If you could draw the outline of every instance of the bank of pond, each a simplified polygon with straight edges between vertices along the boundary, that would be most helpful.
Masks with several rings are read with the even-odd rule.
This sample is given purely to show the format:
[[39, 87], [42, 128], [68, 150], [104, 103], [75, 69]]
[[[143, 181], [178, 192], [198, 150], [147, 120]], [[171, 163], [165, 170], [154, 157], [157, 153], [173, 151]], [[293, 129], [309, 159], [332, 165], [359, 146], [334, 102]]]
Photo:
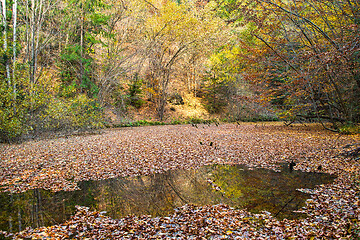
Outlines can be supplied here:
[[80, 190], [68, 192], [63, 191], [53, 192], [41, 189], [35, 189], [20, 194], [0, 193], [0, 230], [11, 232], [17, 232], [29, 227], [33, 228], [58, 224], [67, 220], [75, 211], [75, 205], [90, 207], [91, 210], [106, 211], [106, 215], [116, 219], [129, 215], [138, 215], [165, 216], [170, 215], [176, 208], [186, 204], [205, 205], [212, 205], [223, 203], [239, 209], [245, 209], [256, 213], [264, 210], [270, 212], [279, 219], [287, 218], [292, 219], [304, 217], [301, 213], [293, 212], [302, 208], [311, 196], [296, 190], [302, 188], [313, 188], [318, 185], [330, 183], [334, 180], [335, 176], [323, 173], [307, 173], [299, 171], [290, 171], [288, 165], [279, 166], [279, 171], [261, 168], [249, 168], [243, 165], [209, 165], [199, 169], [181, 170], [172, 170], [162, 173], [144, 176], [123, 177], [96, 181], [85, 181], [79, 183]]

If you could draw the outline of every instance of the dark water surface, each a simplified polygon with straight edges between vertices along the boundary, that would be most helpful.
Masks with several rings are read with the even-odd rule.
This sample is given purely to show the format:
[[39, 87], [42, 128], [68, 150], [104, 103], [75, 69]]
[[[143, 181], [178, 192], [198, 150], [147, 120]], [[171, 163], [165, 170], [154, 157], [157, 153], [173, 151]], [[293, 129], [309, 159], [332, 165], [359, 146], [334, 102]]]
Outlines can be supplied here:
[[310, 196], [295, 190], [299, 188], [313, 188], [317, 185], [333, 182], [334, 177], [327, 174], [317, 173], [306, 173], [298, 171], [289, 172], [286, 167], [280, 172], [264, 169], [250, 169], [240, 165], [213, 165], [194, 170], [174, 170], [159, 174], [144, 176], [110, 179], [98, 181], [89, 181], [78, 183], [81, 190], [70, 192], [60, 192], [54, 193], [49, 191], [38, 189], [19, 194], [0, 193], [0, 229], [6, 231], [18, 231], [29, 226], [36, 227], [61, 223], [70, 218], [75, 211], [75, 205], [87, 206], [94, 210], [106, 211], [108, 215], [114, 218], [119, 218], [131, 214], [140, 215], [165, 216], [171, 214], [175, 208], [189, 203], [201, 205], [224, 203], [236, 208], [245, 208], [253, 212], [268, 211], [278, 218], [297, 218], [302, 216], [292, 212], [302, 207]]

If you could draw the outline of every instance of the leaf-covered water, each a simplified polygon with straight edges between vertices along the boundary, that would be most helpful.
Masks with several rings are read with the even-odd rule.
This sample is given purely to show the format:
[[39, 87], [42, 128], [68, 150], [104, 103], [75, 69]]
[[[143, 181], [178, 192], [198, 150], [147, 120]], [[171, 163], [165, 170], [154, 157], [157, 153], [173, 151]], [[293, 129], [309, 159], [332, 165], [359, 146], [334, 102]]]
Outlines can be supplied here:
[[319, 173], [306, 173], [299, 171], [289, 171], [285, 166], [279, 172], [267, 169], [250, 169], [242, 165], [210, 165], [199, 169], [185, 170], [173, 170], [152, 175], [110, 179], [98, 181], [86, 181], [78, 183], [81, 190], [68, 192], [62, 191], [56, 193], [40, 189], [30, 190], [24, 193], [18, 194], [0, 193], [0, 229], [7, 231], [19, 231], [29, 226], [36, 227], [61, 223], [70, 218], [74, 214], [76, 205], [87, 206], [94, 210], [104, 211], [113, 218], [120, 218], [131, 214], [140, 215], [165, 216], [171, 214], [175, 208], [191, 203], [201, 206], [203, 205], [225, 203], [235, 208], [246, 209], [253, 212], [268, 211], [278, 218], [287, 218], [291, 219], [301, 217], [301, 215], [293, 212], [303, 206], [309, 195], [295, 190], [299, 188], [312, 188], [317, 185], [331, 182], [335, 178], [329, 174]]

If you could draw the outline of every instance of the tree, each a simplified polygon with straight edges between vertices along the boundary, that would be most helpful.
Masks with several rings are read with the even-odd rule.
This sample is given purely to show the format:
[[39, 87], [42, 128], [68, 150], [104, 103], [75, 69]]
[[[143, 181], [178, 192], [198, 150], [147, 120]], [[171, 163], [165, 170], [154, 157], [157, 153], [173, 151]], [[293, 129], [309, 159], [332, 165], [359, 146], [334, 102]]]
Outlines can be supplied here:
[[228, 21], [235, 24], [244, 19], [243, 23], [252, 26], [251, 31], [239, 38], [243, 49], [251, 50], [241, 52], [237, 58], [249, 60], [240, 71], [246, 79], [262, 87], [263, 100], [273, 103], [283, 110], [283, 116], [292, 119], [299, 117], [304, 117], [308, 119], [316, 119], [321, 122], [324, 120], [332, 122], [335, 130], [342, 124], [349, 122], [359, 122], [359, 65], [359, 16], [359, 1], [295, 1], [260, 0], [249, 3], [245, 1], [231, 6], [226, 0], [218, 6], [231, 10], [229, 15], [236, 16]]
[[10, 74], [9, 59], [7, 51], [8, 49], [7, 37], [8, 35], [7, 13], [7, 9], [6, 0], [2, 0], [1, 3], [1, 15], [2, 19], [3, 35], [3, 43], [4, 53], [3, 60], [5, 63], [5, 68], [6, 70], [5, 74], [9, 87], [11, 83], [10, 77]]
[[[16, 65], [17, 43], [17, 7], [18, 9], [17, 1], [12, 2], [12, 10], [6, 0], [3, 0], [0, 7], [2, 20], [3, 40], [3, 48], [0, 52], [2, 56], [0, 68], [0, 93], [1, 97], [0, 114], [0, 140], [4, 137], [8, 138], [22, 131], [20, 124], [23, 113], [22, 111], [18, 112], [18, 107], [17, 90], [16, 85], [18, 80], [16, 76]], [[13, 30], [11, 37], [11, 30]], [[12, 131], [16, 133], [9, 133]], [[12, 44], [8, 44], [12, 42]]]
[[[52, 25], [55, 14], [55, 8], [58, 4], [58, 0], [30, 0], [32, 1], [26, 0], [22, 3], [20, 19], [25, 26], [25, 28], [22, 32], [22, 39], [24, 48], [23, 61], [28, 64], [30, 87], [34, 88], [41, 75], [44, 66], [40, 65], [42, 71], [38, 72], [39, 64], [39, 57], [44, 50], [58, 37], [55, 24]], [[54, 53], [49, 53], [50, 55]]]
[[98, 44], [102, 44], [102, 40], [99, 38], [104, 31], [105, 26], [108, 24], [109, 16], [101, 11], [107, 8], [107, 5], [101, 1], [84, 0], [80, 1], [74, 1], [70, 0], [63, 9], [64, 17], [62, 20], [62, 28], [66, 30], [65, 41], [62, 43], [63, 45], [60, 56], [59, 66], [61, 70], [60, 77], [63, 83], [63, 96], [74, 94], [74, 93], [71, 89], [75, 88], [77, 93], [85, 93], [89, 96], [96, 96], [99, 90], [96, 81], [96, 68], [93, 54], [95, 53], [95, 46]]
[[110, 10], [108, 24], [105, 25], [101, 38], [104, 44], [98, 44], [95, 48], [96, 54], [97, 76], [96, 75], [99, 88], [99, 100], [103, 105], [108, 100], [110, 95], [120, 86], [125, 85], [128, 80], [131, 79], [131, 75], [137, 74], [139, 71], [139, 55], [142, 50], [135, 47], [142, 37], [139, 34], [142, 25], [138, 18], [140, 14], [136, 12], [139, 7], [135, 1], [124, 2], [120, 1], [111, 1], [108, 3]]
[[213, 15], [209, 14], [210, 8], [202, 9], [198, 9], [194, 6], [186, 3], [180, 4], [169, 1], [161, 3], [155, 3], [152, 6], [153, 14], [145, 20], [145, 42], [146, 50], [145, 55], [147, 62], [149, 89], [152, 93], [154, 100], [157, 104], [157, 111], [159, 119], [162, 120], [164, 116], [164, 112], [167, 100], [169, 86], [176, 71], [176, 65], [183, 63], [185, 59], [190, 59], [185, 56], [195, 56], [208, 53], [208, 48], [216, 42], [219, 31], [223, 25], [221, 21]]

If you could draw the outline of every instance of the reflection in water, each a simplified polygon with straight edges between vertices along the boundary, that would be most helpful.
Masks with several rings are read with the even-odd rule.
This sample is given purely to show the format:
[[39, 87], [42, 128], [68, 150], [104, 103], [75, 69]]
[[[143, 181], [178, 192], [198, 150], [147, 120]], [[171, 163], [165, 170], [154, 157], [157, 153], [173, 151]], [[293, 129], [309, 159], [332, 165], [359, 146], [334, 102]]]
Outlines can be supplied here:
[[28, 226], [37, 227], [45, 225], [53, 225], [66, 221], [75, 210], [75, 205], [87, 206], [94, 210], [106, 211], [108, 215], [114, 218], [119, 218], [131, 214], [140, 215], [165, 216], [171, 214], [175, 208], [189, 203], [201, 205], [224, 203], [236, 208], [244, 208], [254, 212], [266, 210], [279, 218], [295, 218], [300, 216], [291, 211], [301, 208], [309, 196], [295, 190], [299, 188], [312, 188], [317, 185], [331, 182], [335, 178], [327, 174], [313, 173], [305, 173], [298, 171], [289, 172], [285, 170], [280, 172], [264, 169], [249, 170], [245, 166], [235, 165], [212, 165], [196, 170], [173, 170], [165, 173], [146, 176], [110, 179], [99, 181], [89, 181], [78, 183], [81, 190], [70, 192], [53, 192], [37, 189], [20, 194], [0, 193], [0, 229], [7, 231], [18, 231]]

